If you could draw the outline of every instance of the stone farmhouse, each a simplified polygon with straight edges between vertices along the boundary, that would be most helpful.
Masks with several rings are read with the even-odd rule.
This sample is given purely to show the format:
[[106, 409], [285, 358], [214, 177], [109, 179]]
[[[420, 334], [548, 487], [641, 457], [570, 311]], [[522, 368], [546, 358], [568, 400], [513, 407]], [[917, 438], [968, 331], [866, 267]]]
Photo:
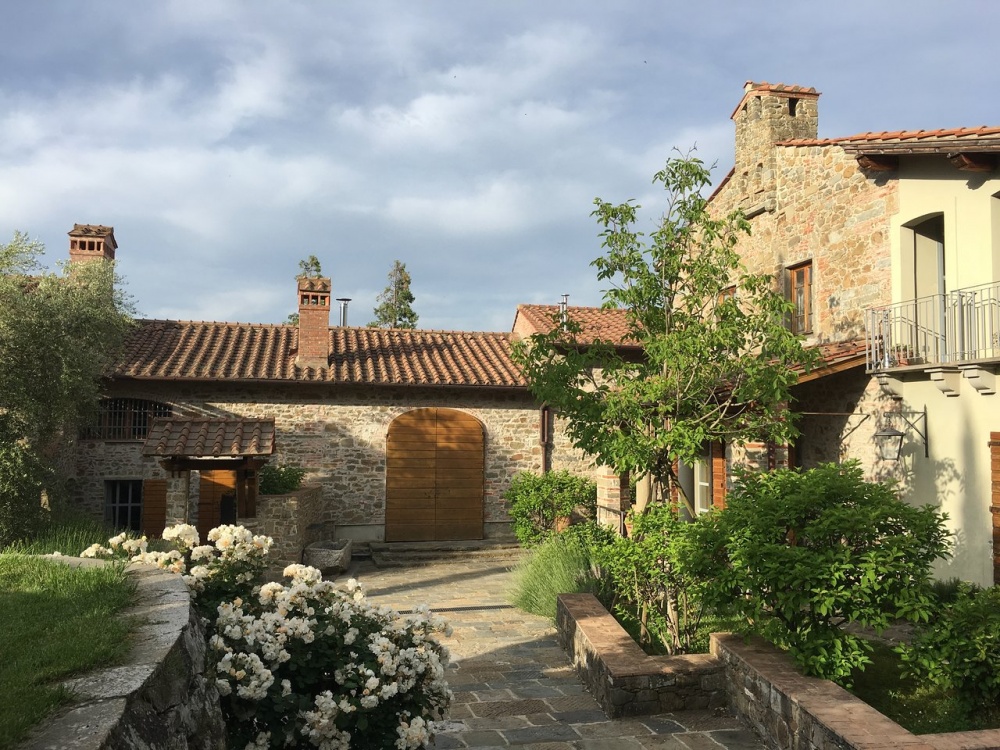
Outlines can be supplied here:
[[[98, 421], [75, 442], [75, 497], [81, 505], [117, 524], [156, 536], [168, 522], [195, 522], [203, 534], [217, 523], [238, 521], [284, 538], [286, 558], [316, 538], [404, 541], [508, 538], [510, 522], [502, 495], [516, 471], [567, 468], [582, 474], [591, 471], [589, 461], [568, 443], [549, 410], [535, 403], [511, 358], [512, 334], [378, 329], [330, 325], [331, 283], [329, 278], [298, 278], [299, 321], [298, 326], [141, 319], [129, 339], [122, 360], [109, 379]], [[267, 498], [257, 494], [257, 473], [265, 462], [304, 467], [308, 489], [287, 498]], [[112, 227], [76, 225], [70, 235], [71, 260], [113, 259], [117, 246]]]
[[[627, 480], [594, 466], [570, 446], [555, 414], [534, 401], [510, 357], [512, 339], [551, 327], [560, 314], [571, 315], [589, 335], [629, 347], [622, 311], [521, 305], [510, 333], [411, 331], [330, 326], [330, 279], [299, 279], [299, 326], [142, 320], [109, 384], [101, 422], [76, 444], [76, 494], [109, 519], [155, 533], [167, 519], [192, 518], [204, 527], [233, 516], [249, 524], [262, 517], [287, 536], [386, 541], [506, 537], [510, 530], [502, 494], [515, 471], [565, 468], [597, 476], [602, 519], [616, 524], [629, 505]], [[821, 367], [801, 376], [793, 397], [802, 438], [793, 446], [706, 444], [704, 459], [680, 473], [699, 510], [723, 504], [732, 466], [743, 463], [766, 469], [858, 458], [870, 479], [895, 479], [909, 502], [940, 506], [957, 537], [956, 553], [937, 572], [987, 585], [1000, 580], [1000, 447], [1000, 405], [994, 384], [1000, 359], [1000, 127], [866, 133], [840, 138], [818, 138], [818, 91], [800, 86], [748, 82], [732, 115], [735, 126], [735, 164], [709, 199], [715, 212], [743, 209], [753, 228], [737, 247], [749, 271], [771, 274], [796, 308], [788, 324], [820, 352]], [[303, 466], [318, 491], [277, 505], [256, 494], [256, 473], [264, 461]], [[76, 226], [70, 236], [72, 258], [114, 258], [116, 244], [110, 227]]]

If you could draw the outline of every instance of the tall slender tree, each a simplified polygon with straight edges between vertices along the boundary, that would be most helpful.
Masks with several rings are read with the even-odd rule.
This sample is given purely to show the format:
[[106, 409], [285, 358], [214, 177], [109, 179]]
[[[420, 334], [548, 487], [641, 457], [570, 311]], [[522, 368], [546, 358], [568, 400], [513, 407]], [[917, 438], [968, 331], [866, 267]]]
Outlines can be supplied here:
[[667, 208], [659, 225], [646, 240], [635, 228], [638, 207], [632, 201], [617, 205], [598, 199], [593, 213], [600, 227], [605, 254], [593, 261], [599, 279], [610, 285], [604, 296], [604, 307], [625, 309], [629, 339], [643, 347], [642, 359], [620, 355], [615, 341], [579, 342], [580, 325], [555, 319], [551, 331], [535, 335], [515, 346], [515, 355], [536, 398], [555, 407], [567, 421], [569, 434], [575, 445], [617, 471], [653, 477], [660, 498], [676, 487], [692, 515], [695, 509], [677, 482], [676, 463], [694, 464], [711, 441], [742, 442], [764, 440], [787, 443], [797, 434], [787, 409], [798, 369], [813, 359], [785, 323], [791, 305], [774, 290], [771, 276], [747, 274], [735, 249], [740, 237], [749, 233], [749, 224], [739, 211], [719, 218], [711, 215], [702, 193], [710, 183], [710, 171], [695, 157], [672, 158], [654, 178], [667, 192]]
[[410, 289], [411, 279], [410, 275], [406, 270], [405, 264], [395, 259], [393, 267], [388, 275], [388, 285], [377, 298], [378, 303], [374, 310], [375, 319], [369, 323], [369, 327], [397, 328], [412, 329], [416, 327], [418, 316], [411, 306], [415, 299]]
[[81, 424], [95, 411], [102, 388], [102, 379], [119, 354], [131, 324], [131, 306], [115, 282], [113, 263], [98, 261], [74, 263], [62, 274], [43, 272], [39, 259], [45, 248], [18, 231], [9, 244], [0, 243], [0, 441], [0, 546], [28, 532], [40, 515], [40, 496], [43, 489], [55, 500], [60, 483], [58, 456], [62, 443], [72, 439]]

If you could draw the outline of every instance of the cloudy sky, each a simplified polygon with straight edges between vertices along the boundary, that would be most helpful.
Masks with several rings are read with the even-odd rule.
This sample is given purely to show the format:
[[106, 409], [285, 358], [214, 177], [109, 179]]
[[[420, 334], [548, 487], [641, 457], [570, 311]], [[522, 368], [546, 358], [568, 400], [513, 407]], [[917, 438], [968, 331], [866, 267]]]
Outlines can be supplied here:
[[649, 180], [676, 146], [718, 163], [717, 180], [731, 167], [733, 127], [729, 117], [747, 79], [814, 86], [820, 91], [820, 135], [831, 137], [872, 130], [1000, 125], [1000, 75], [996, 60], [1000, 5], [994, 0], [841, 0], [837, 4], [762, 0], [532, 0], [355, 0], [213, 0], [146, 2], [131, 0], [9, 0], [0, 7], [0, 242], [20, 229], [45, 242], [49, 264], [65, 258], [73, 222], [114, 225], [120, 269], [142, 317], [279, 322], [294, 310], [297, 261], [315, 253], [333, 282], [334, 297], [351, 297], [350, 324], [366, 325], [395, 258], [410, 271], [421, 328], [509, 331], [517, 303], [554, 303], [567, 292], [572, 304], [600, 304], [601, 287], [588, 263], [601, 252], [591, 212], [593, 199], [636, 199], [649, 209], [640, 228], [651, 228], [661, 196]]

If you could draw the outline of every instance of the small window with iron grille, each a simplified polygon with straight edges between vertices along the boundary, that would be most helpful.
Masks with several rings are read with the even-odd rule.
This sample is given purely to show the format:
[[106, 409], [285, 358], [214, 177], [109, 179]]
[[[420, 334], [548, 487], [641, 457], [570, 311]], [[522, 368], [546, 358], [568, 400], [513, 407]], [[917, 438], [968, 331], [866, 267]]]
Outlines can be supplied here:
[[138, 531], [142, 531], [142, 488], [143, 484], [141, 480], [107, 480], [105, 484], [105, 520], [117, 529]]
[[813, 328], [812, 283], [812, 262], [810, 261], [786, 269], [786, 284], [788, 299], [793, 303], [794, 307], [790, 317], [790, 330], [794, 333], [803, 334], [812, 332]]
[[99, 405], [97, 422], [85, 430], [83, 437], [94, 439], [119, 440], [145, 440], [154, 417], [172, 417], [172, 410], [169, 405], [143, 399], [115, 398], [102, 400]]

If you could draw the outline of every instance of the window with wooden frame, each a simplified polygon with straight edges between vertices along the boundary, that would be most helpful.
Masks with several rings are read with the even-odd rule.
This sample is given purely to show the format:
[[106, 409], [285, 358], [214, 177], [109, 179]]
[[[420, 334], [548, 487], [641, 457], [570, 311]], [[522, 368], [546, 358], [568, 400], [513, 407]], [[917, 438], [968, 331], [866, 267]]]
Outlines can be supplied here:
[[99, 405], [96, 423], [85, 429], [83, 437], [93, 439], [120, 440], [141, 440], [146, 438], [151, 424], [155, 417], [172, 417], [172, 409], [169, 405], [144, 399], [122, 398], [102, 399]]
[[793, 303], [794, 307], [790, 317], [790, 329], [793, 333], [802, 334], [813, 332], [812, 276], [812, 262], [808, 261], [786, 269], [786, 287], [788, 299]]

